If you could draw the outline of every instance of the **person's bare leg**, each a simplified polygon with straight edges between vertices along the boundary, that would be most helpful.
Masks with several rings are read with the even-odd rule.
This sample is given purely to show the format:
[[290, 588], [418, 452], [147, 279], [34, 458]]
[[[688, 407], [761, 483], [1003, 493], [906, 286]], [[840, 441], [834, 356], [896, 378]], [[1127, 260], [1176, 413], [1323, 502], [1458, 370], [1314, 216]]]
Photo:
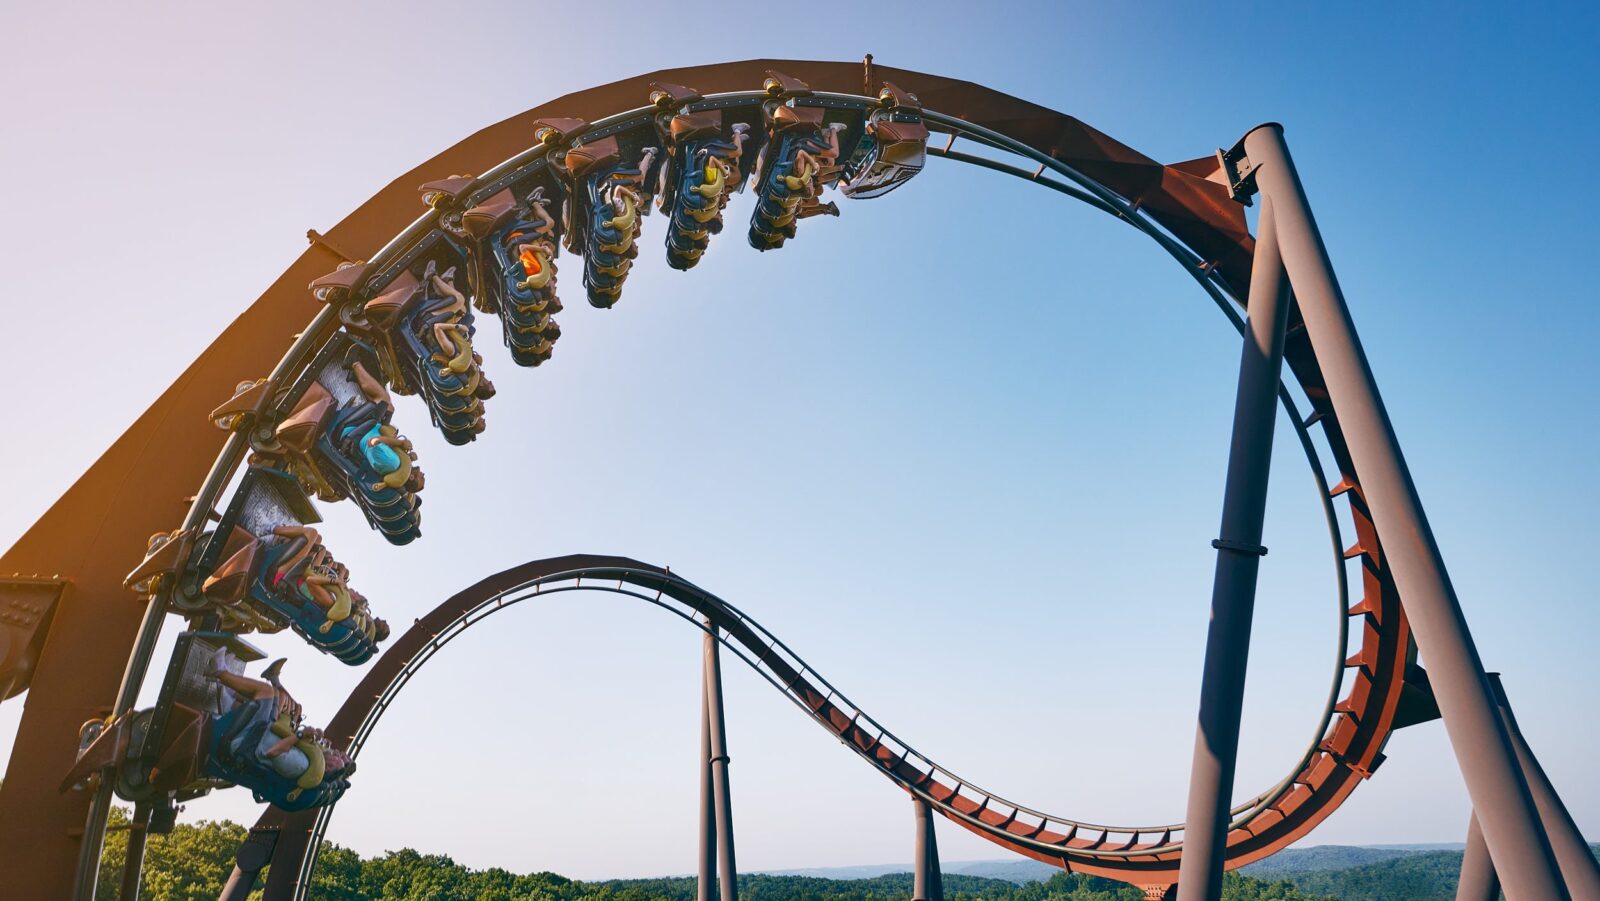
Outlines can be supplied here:
[[297, 565], [320, 544], [320, 534], [311, 527], [283, 525], [273, 529], [273, 535], [291, 540], [290, 550], [276, 570], [281, 578]]
[[215, 679], [231, 690], [248, 699], [263, 699], [272, 697], [277, 691], [271, 683], [228, 671], [223, 670], [211, 673], [211, 678]]
[[455, 334], [455, 324], [451, 320], [434, 323], [432, 330], [436, 346], [440, 349], [434, 355], [435, 362], [444, 363], [449, 361], [458, 355], [460, 349], [454, 344]]

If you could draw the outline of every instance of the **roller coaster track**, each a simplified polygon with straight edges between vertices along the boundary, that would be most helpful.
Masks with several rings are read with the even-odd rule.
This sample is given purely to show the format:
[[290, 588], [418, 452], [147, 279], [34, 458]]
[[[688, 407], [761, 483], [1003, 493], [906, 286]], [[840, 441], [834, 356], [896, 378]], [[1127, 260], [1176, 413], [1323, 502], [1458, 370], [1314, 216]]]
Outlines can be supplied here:
[[[1127, 826], [1098, 824], [1038, 811], [1008, 800], [951, 772], [898, 736], [853, 701], [776, 636], [743, 611], [668, 570], [624, 558], [572, 556], [532, 562], [490, 577], [450, 598], [408, 630], [362, 679], [328, 726], [328, 735], [355, 755], [367, 744], [383, 715], [408, 684], [434, 656], [470, 629], [498, 612], [528, 600], [577, 591], [603, 591], [632, 597], [666, 609], [703, 630], [709, 623], [722, 644], [821, 727], [894, 784], [924, 800], [947, 819], [1011, 851], [1074, 871], [1092, 873], [1143, 884], [1171, 883], [1182, 851], [1182, 824]], [[1232, 867], [1258, 859], [1301, 836], [1333, 810], [1359, 780], [1348, 756], [1333, 753], [1335, 737], [1330, 735], [1297, 763], [1289, 778], [1236, 807], [1228, 859]], [[255, 830], [277, 834], [267, 897], [302, 896], [333, 808], [289, 814], [270, 808]], [[1374, 716], [1363, 709], [1353, 715]]]
[[[1279, 392], [1311, 469], [1333, 543], [1339, 615], [1335, 674], [1311, 744], [1280, 781], [1234, 808], [1226, 852], [1228, 866], [1239, 866], [1270, 854], [1300, 838], [1330, 814], [1383, 761], [1382, 748], [1395, 727], [1415, 649], [1315, 359], [1302, 328], [1292, 322], [1285, 356], [1313, 412], [1302, 416], [1287, 386]], [[1182, 823], [1130, 827], [1091, 823], [1041, 812], [985, 792], [907, 745], [847, 700], [781, 643], [742, 613], [678, 578], [628, 560], [596, 571], [576, 568], [520, 581], [531, 591], [549, 593], [558, 582], [615, 579], [620, 586], [653, 589], [681, 605], [680, 612], [709, 618], [744, 659], [819, 723], [895, 783], [933, 804], [943, 816], [1012, 851], [1074, 870], [1148, 884], [1175, 882], [1182, 851]], [[991, 128], [925, 106], [920, 115], [933, 132], [932, 155], [1012, 175], [1081, 201], [1142, 231], [1184, 267], [1236, 328], [1241, 329], [1241, 267], [1201, 257], [1173, 234], [1191, 225], [1169, 215], [1162, 224], [1143, 206], [1042, 149]], [[384, 654], [328, 732], [360, 748], [382, 708], [441, 643], [507, 601], [498, 588], [493, 599], [471, 590], [447, 603], [447, 622], [431, 616]], [[368, 284], [385, 284], [413, 265], [440, 236], [443, 213], [432, 211], [401, 232], [365, 265]], [[308, 326], [269, 379], [282, 410], [294, 400], [280, 386], [292, 386], [320, 347], [339, 330], [341, 317], [331, 304]], [[268, 896], [279, 897], [299, 846], [306, 873], [312, 860], [299, 840], [320, 836], [326, 812], [309, 828], [306, 817], [269, 811], [259, 827], [282, 829]], [[535, 146], [494, 167], [457, 192], [450, 209], [469, 209], [546, 164], [544, 149]], [[654, 110], [642, 106], [599, 119], [563, 137], [578, 144], [650, 127]], [[208, 510], [245, 450], [237, 434], [200, 495]], [[751, 109], [767, 98], [761, 90], [706, 94], [695, 109]], [[864, 94], [813, 91], [800, 101], [833, 109], [867, 110], [875, 99]], [[1352, 604], [1346, 560], [1359, 560], [1361, 596]], [[1344, 503], [1356, 534], [1345, 546], [1335, 502]], [[1322, 462], [1309, 432], [1320, 427], [1332, 459]], [[976, 153], [957, 149], [958, 139], [974, 144]], [[1213, 229], [1211, 248], [1225, 244]]]
[[[1070, 117], [976, 85], [909, 71], [851, 64], [760, 60], [655, 73], [562, 98], [471, 138], [422, 167], [431, 179], [470, 169], [483, 175], [457, 178], [433, 208], [407, 224], [399, 198], [411, 186], [394, 184], [360, 211], [359, 232], [334, 230], [285, 275], [301, 285], [325, 271], [330, 257], [356, 263], [353, 253], [337, 249], [349, 234], [376, 246], [378, 233], [393, 236], [360, 264], [351, 299], [364, 303], [438, 251], [463, 214], [551, 166], [548, 144], [534, 142], [539, 120], [623, 110], [566, 126], [559, 139], [569, 148], [655, 129], [657, 109], [640, 103], [656, 81], [693, 85], [702, 92], [692, 109], [753, 116], [772, 95], [755, 87], [770, 68], [805, 79], [812, 87], [793, 103], [859, 117], [876, 106], [875, 80], [891, 81], [919, 96], [931, 156], [1007, 174], [1086, 203], [1147, 235], [1187, 272], [1238, 330], [1254, 244], [1215, 160], [1160, 165]], [[581, 588], [627, 593], [713, 625], [725, 645], [876, 770], [959, 825], [1011, 851], [1076, 870], [1148, 885], [1175, 883], [1183, 849], [1183, 823], [1123, 827], [1043, 813], [998, 797], [940, 767], [861, 710], [774, 636], [737, 609], [664, 570], [620, 558], [563, 558], [528, 564], [478, 583], [431, 612], [380, 656], [328, 728], [329, 736], [361, 749], [390, 701], [433, 654], [482, 618], [526, 598]], [[1298, 314], [1289, 322], [1284, 355], [1299, 395], [1283, 384], [1278, 394], [1308, 462], [1328, 527], [1335, 573], [1337, 654], [1330, 689], [1308, 747], [1279, 782], [1234, 807], [1226, 844], [1227, 866], [1236, 867], [1270, 854], [1303, 837], [1379, 767], [1392, 731], [1426, 716], [1426, 679], [1416, 667], [1411, 631], [1316, 355]], [[294, 410], [317, 356], [351, 324], [352, 307], [329, 302], [304, 326], [261, 386], [255, 428], [233, 430], [200, 485], [180, 532], [199, 532], [230, 497], [248, 453]], [[268, 897], [303, 889], [330, 809], [292, 814], [270, 809], [256, 828], [276, 834]], [[160, 589], [136, 638], [128, 627], [94, 641], [126, 640], [134, 649], [122, 695], [137, 691], [165, 613], [196, 599], [203, 572], [191, 569]], [[260, 318], [235, 326], [213, 348], [243, 349]], [[497, 162], [484, 156], [517, 143], [520, 148]], [[195, 453], [184, 444], [184, 465], [168, 468], [189, 473]], [[1348, 518], [1354, 535], [1344, 536], [1341, 518]]]

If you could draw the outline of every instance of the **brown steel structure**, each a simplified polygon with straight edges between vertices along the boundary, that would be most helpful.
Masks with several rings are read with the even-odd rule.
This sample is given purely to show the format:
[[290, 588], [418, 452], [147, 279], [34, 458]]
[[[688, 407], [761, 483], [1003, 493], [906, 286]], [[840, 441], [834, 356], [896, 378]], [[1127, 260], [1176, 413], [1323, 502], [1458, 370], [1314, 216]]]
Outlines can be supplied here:
[[[1259, 859], [1306, 835], [1379, 766], [1391, 731], [1431, 716], [1433, 691], [1416, 663], [1410, 620], [1419, 618], [1446, 719], [1501, 880], [1516, 897], [1560, 897], [1562, 884], [1544, 829], [1574, 831], [1538, 810], [1470, 642], [1278, 130], [1259, 129], [1228, 153], [1164, 166], [1067, 116], [971, 83], [866, 64], [759, 60], [657, 72], [568, 95], [484, 129], [402, 176], [312, 244], [0, 560], [0, 698], [30, 690], [0, 801], [0, 870], [18, 898], [91, 893], [107, 791], [57, 793], [83, 722], [130, 709], [166, 609], [161, 594], [142, 611], [121, 586], [152, 534], [205, 522], [244, 453], [240, 435], [221, 443], [207, 416], [236, 384], [272, 372], [267, 392], [286, 390], [339, 322], [312, 299], [305, 286], [344, 262], [367, 261], [372, 284], [439, 228], [452, 203], [482, 202], [506, 174], [535, 160], [538, 123], [563, 121], [569, 144], [649, 125], [652, 110], [641, 105], [656, 84], [691, 85], [708, 107], [760, 104], [764, 79], [801, 87], [799, 105], [865, 110], [886, 82], [915, 97], [933, 137], [928, 153], [1014, 174], [1089, 203], [1141, 229], [1181, 263], [1247, 337], [1224, 530], [1218, 541], [1217, 610], [1238, 610], [1243, 626], [1214, 635], [1209, 654], [1238, 654], [1238, 673], [1208, 664], [1188, 833], [1181, 824], [1147, 827], [1093, 825], [1011, 804], [952, 775], [875, 724], [746, 615], [666, 572], [616, 557], [540, 561], [485, 580], [430, 613], [380, 657], [330, 726], [328, 734], [360, 744], [387, 700], [440, 644], [512, 590], [591, 575], [677, 601], [708, 624], [702, 882], [721, 864], [724, 900], [732, 897], [733, 852], [715, 637], [914, 797], [919, 818], [932, 810], [1018, 854], [1167, 891], [1183, 869], [1185, 888], [1209, 894], [1221, 869]], [[1246, 477], [1270, 437], [1272, 393], [1285, 405], [1311, 466], [1336, 544], [1340, 598], [1349, 598], [1344, 559], [1356, 564], [1354, 602], [1341, 602], [1341, 667], [1314, 742], [1281, 783], [1229, 810], [1239, 684], [1260, 531], [1259, 485]], [[269, 898], [303, 891], [311, 843], [330, 811], [286, 815], [271, 808], [241, 852], [234, 892], [267, 860], [273, 861]], [[1259, 258], [1242, 209], [1258, 185], [1278, 224], [1269, 226], [1282, 267]], [[1263, 264], [1269, 277], [1290, 283], [1258, 292], [1283, 303], [1264, 321], [1245, 322], [1238, 312]], [[417, 218], [416, 186], [464, 172], [491, 174], [456, 180], [440, 208]], [[918, 822], [920, 893], [939, 896], [931, 826]], [[1312, 407], [1303, 417], [1276, 378], [1278, 353]], [[1349, 512], [1354, 542], [1341, 542], [1335, 502]], [[1332, 459], [1320, 462], [1307, 433], [1320, 428]], [[986, 147], [977, 154], [955, 149], [957, 138]]]

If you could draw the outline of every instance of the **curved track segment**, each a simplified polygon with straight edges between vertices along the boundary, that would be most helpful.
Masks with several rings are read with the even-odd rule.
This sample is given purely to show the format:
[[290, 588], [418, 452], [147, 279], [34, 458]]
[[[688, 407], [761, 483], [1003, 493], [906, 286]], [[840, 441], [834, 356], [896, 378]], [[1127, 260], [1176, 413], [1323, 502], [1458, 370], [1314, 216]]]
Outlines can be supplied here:
[[[392, 702], [433, 656], [468, 629], [501, 610], [531, 598], [583, 589], [626, 594], [671, 610], [690, 622], [706, 621], [717, 627], [723, 644], [822, 727], [892, 782], [929, 802], [942, 816], [1007, 849], [1076, 872], [1086, 872], [1150, 886], [1175, 883], [1182, 850], [1182, 824], [1137, 827], [1094, 824], [1038, 811], [1007, 800], [952, 773], [896, 735], [855, 704], [784, 643], [741, 610], [667, 570], [626, 558], [578, 555], [534, 561], [485, 579], [442, 603], [403, 635], [364, 677], [329, 724], [328, 736], [357, 755]], [[1341, 716], [1309, 763], [1295, 773], [1287, 791], [1273, 790], [1239, 807], [1226, 856], [1230, 868], [1256, 860], [1297, 840], [1335, 809], [1381, 756], [1375, 748], [1388, 733], [1398, 692], [1364, 689], [1341, 705]], [[251, 842], [272, 847], [267, 899], [302, 897], [315, 859], [309, 852], [323, 837], [332, 809], [287, 813], [269, 808], [252, 831]], [[1404, 649], [1404, 626], [1377, 631], [1361, 655], [1380, 668], [1388, 653]]]
[[[704, 98], [726, 95], [728, 105], [759, 103], [763, 76], [777, 68], [808, 84], [816, 97], [798, 106], [864, 109], [878, 83], [890, 81], [917, 97], [935, 134], [950, 141], [928, 152], [1011, 172], [1086, 201], [1141, 229], [1184, 265], [1237, 325], [1236, 301], [1245, 291], [1253, 245], [1241, 210], [1216, 179], [1212, 160], [1163, 166], [1068, 116], [970, 83], [901, 70], [848, 63], [757, 60], [659, 72], [572, 94], [485, 129], [395, 181], [313, 245], [137, 422], [0, 561], [0, 572], [62, 574], [45, 587], [68, 583], [32, 626], [49, 632], [49, 654], [1, 661], [0, 688], [11, 694], [33, 685], [0, 801], [0, 870], [19, 875], [13, 890], [40, 897], [68, 895], [87, 799], [81, 794], [58, 795], [51, 791], [83, 721], [102, 716], [137, 637], [146, 660], [168, 598], [157, 596], [141, 632], [135, 609], [123, 601], [122, 582], [146, 535], [171, 529], [173, 504], [183, 499], [190, 510], [167, 555], [189, 548], [253, 444], [275, 440], [253, 428], [233, 432], [217, 457], [218, 435], [205, 423], [232, 386], [271, 370], [270, 378], [231, 400], [269, 424], [301, 399], [293, 387], [341, 325], [363, 335], [389, 318], [414, 320], [409, 349], [377, 346], [378, 354], [438, 364], [393, 387], [422, 393], [438, 426], [455, 442], [470, 441], [482, 427], [481, 400], [492, 392], [472, 350], [472, 316], [456, 280], [478, 263], [451, 241], [479, 225], [524, 266], [517, 287], [530, 291], [552, 255], [513, 223], [537, 227], [543, 197], [529, 193], [495, 200], [506, 187], [493, 179], [519, 172], [534, 177], [528, 143], [559, 121], [584, 147], [631, 128], [653, 128], [652, 110], [635, 107], [660, 83], [691, 84]], [[1410, 656], [1409, 637], [1311, 348], [1292, 323], [1287, 360], [1315, 409], [1307, 420], [1294, 416], [1304, 444], [1309, 423], [1322, 423], [1354, 524], [1365, 593], [1348, 615], [1361, 639], [1332, 728], [1285, 781], [1242, 808], [1229, 844], [1235, 863], [1270, 853], [1281, 835], [1304, 833], [1381, 761]], [[882, 758], [883, 742], [838, 718], [845, 710], [825, 695], [806, 707], [893, 778], [925, 794], [955, 820], [1019, 852], [1110, 875], [1174, 873], [1181, 826], [1119, 829], [1050, 818], [990, 797], [903, 759]], [[548, 353], [549, 303], [532, 294], [514, 299], [518, 333], [508, 338], [532, 365]], [[950, 150], [957, 136], [1018, 156], [1026, 169]], [[319, 284], [363, 301], [314, 308], [303, 287], [328, 272]], [[414, 526], [381, 503], [373, 514], [408, 541]], [[414, 219], [417, 184], [429, 184], [435, 210]], [[261, 335], [301, 334], [274, 367], [278, 347]], [[195, 585], [161, 589], [180, 607]], [[482, 179], [440, 178], [453, 172], [484, 172]], [[571, 193], [574, 183], [557, 181], [548, 187]], [[144, 663], [129, 668], [137, 688]], [[331, 274], [333, 265], [371, 260]], [[453, 211], [458, 195], [473, 205]]]

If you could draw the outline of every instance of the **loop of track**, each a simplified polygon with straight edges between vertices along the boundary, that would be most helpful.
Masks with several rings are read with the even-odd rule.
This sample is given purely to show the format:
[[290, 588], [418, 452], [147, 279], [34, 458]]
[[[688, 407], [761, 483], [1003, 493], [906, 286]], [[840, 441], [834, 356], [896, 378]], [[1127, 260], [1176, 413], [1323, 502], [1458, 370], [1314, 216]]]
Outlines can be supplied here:
[[[1379, 765], [1415, 650], [1315, 358], [1303, 329], [1291, 322], [1285, 360], [1313, 410], [1302, 417], [1287, 386], [1279, 392], [1312, 470], [1332, 538], [1341, 615], [1338, 665], [1314, 741], [1282, 781], [1235, 808], [1227, 849], [1229, 867], [1259, 859], [1300, 838], [1334, 809]], [[1032, 810], [976, 788], [902, 742], [836, 691], [772, 635], [735, 609], [686, 583], [631, 560], [607, 569], [624, 584], [657, 589], [725, 629], [725, 642], [813, 718], [891, 780], [927, 800], [949, 819], [1010, 850], [1074, 870], [1143, 882], [1173, 881], [1182, 851], [1182, 823], [1137, 827], [1094, 824]], [[1083, 201], [1144, 232], [1189, 272], [1236, 328], [1242, 327], [1237, 286], [1188, 247], [1186, 242], [1142, 212], [1138, 204], [1061, 161], [1053, 152], [959, 117], [924, 110], [925, 120], [945, 146], [930, 141], [931, 155], [1016, 175]], [[371, 729], [361, 705], [387, 702], [433, 652], [478, 619], [459, 619], [459, 609], [441, 624], [435, 614], [454, 609], [511, 574], [501, 574], [458, 596], [425, 619], [382, 656], [330, 726], [329, 735], [362, 745]], [[293, 406], [287, 389], [341, 323], [330, 306], [308, 325], [268, 379], [279, 411]], [[439, 211], [430, 211], [397, 236], [369, 264], [368, 285], [380, 285], [399, 273], [438, 236]], [[320, 836], [327, 812], [315, 824], [269, 811], [258, 826], [286, 828], [273, 871], [310, 873], [306, 841]], [[545, 160], [534, 147], [485, 173], [460, 196], [461, 206], [479, 202]], [[212, 510], [243, 459], [248, 443], [235, 433], [202, 488], [193, 511]], [[576, 137], [589, 138], [649, 126], [651, 109], [641, 107], [596, 121]], [[812, 102], [865, 109], [874, 99], [863, 95], [817, 92]], [[719, 106], [759, 103], [763, 94], [750, 91], [708, 95], [704, 103]], [[1355, 528], [1354, 544], [1344, 549], [1335, 501], [1341, 499]], [[1360, 560], [1359, 601], [1350, 604], [1344, 560]], [[1332, 459], [1325, 467], [1309, 434], [1319, 426]], [[433, 621], [425, 655], [411, 645], [413, 634]], [[954, 150], [958, 137], [981, 145], [984, 154]], [[1360, 649], [1346, 660], [1346, 635], [1353, 627]], [[1328, 469], [1339, 477], [1331, 488]]]

